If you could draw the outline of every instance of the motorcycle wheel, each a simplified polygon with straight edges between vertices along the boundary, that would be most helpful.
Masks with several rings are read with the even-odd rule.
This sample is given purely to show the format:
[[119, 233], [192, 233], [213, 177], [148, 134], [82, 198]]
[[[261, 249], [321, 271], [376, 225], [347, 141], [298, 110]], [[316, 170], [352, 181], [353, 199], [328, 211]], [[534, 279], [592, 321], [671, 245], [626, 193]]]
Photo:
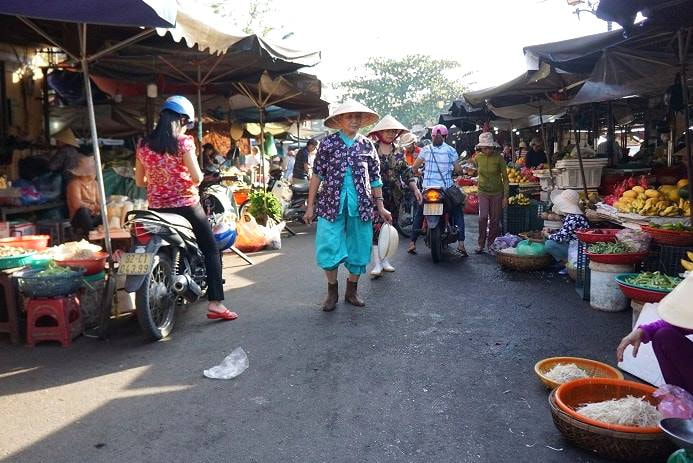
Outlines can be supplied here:
[[415, 210], [413, 202], [404, 200], [406, 201], [402, 201], [399, 207], [398, 219], [395, 226], [398, 231], [403, 237], [407, 238], [411, 237], [413, 229], [414, 216]]
[[174, 327], [176, 299], [173, 290], [173, 272], [170, 256], [164, 251], [159, 251], [154, 258], [154, 263], [151, 271], [145, 278], [140, 288], [136, 293], [135, 301], [138, 321], [146, 338], [152, 341], [160, 340], [168, 336]]
[[434, 263], [438, 263], [442, 260], [443, 250], [443, 245], [441, 233], [441, 228], [440, 224], [434, 228], [429, 229], [429, 242], [431, 251], [432, 259]]

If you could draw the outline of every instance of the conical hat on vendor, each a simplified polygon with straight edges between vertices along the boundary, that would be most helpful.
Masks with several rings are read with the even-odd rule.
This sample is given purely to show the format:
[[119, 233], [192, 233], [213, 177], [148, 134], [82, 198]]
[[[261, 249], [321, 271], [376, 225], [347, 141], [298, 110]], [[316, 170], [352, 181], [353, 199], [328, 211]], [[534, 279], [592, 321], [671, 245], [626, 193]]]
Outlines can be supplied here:
[[565, 190], [557, 196], [553, 200], [556, 209], [562, 213], [567, 214], [576, 214], [583, 215], [583, 211], [581, 209], [579, 205], [580, 200], [578, 192], [574, 190]]
[[361, 113], [363, 116], [361, 122], [361, 127], [365, 127], [373, 124], [377, 122], [380, 116], [374, 111], [362, 104], [354, 100], [347, 100], [335, 108], [331, 115], [324, 121], [324, 125], [330, 128], [337, 129], [341, 128], [337, 124], [337, 117], [344, 114], [353, 113]]
[[693, 272], [692, 272], [667, 295], [659, 302], [657, 310], [661, 319], [674, 326], [686, 329], [693, 329]]
[[82, 155], [79, 159], [77, 166], [67, 171], [76, 176], [94, 176], [96, 173], [95, 160], [93, 156], [88, 156]]
[[52, 136], [55, 140], [74, 147], [78, 147], [80, 146], [74, 133], [69, 127], [66, 127], [61, 130]]
[[385, 115], [368, 133], [369, 136], [377, 132], [388, 130], [395, 130], [399, 131], [398, 136], [410, 131], [405, 126], [398, 121], [391, 115]]

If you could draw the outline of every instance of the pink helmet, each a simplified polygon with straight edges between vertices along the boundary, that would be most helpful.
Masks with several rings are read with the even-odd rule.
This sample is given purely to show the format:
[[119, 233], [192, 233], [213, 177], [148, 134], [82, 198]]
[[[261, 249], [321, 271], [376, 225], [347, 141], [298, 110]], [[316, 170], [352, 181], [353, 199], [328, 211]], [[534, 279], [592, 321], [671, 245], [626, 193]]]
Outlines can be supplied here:
[[446, 126], [441, 124], [440, 124], [433, 126], [431, 129], [431, 136], [441, 135], [445, 137], [446, 136], [448, 135], [448, 130]]

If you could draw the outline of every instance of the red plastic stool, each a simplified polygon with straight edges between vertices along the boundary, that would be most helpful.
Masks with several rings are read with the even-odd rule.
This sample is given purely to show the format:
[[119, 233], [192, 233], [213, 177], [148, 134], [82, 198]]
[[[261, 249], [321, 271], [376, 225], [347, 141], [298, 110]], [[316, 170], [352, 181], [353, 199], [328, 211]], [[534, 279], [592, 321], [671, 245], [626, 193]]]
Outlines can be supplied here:
[[[27, 344], [33, 347], [37, 342], [48, 341], [59, 341], [63, 347], [69, 346], [72, 340], [83, 332], [82, 317], [80, 311], [79, 300], [75, 294], [56, 298], [31, 298], [26, 300], [27, 326]], [[45, 326], [45, 322], [50, 322], [49, 326]]]

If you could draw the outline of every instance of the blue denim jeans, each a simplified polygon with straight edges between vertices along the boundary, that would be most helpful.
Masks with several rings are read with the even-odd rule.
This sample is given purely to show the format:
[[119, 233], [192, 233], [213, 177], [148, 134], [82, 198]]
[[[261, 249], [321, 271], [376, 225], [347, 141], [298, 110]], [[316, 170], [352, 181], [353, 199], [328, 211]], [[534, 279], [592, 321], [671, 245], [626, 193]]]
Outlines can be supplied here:
[[568, 258], [569, 248], [570, 242], [560, 243], [553, 240], [547, 239], [544, 245], [545, 251], [553, 257], [557, 261], [566, 261]]

